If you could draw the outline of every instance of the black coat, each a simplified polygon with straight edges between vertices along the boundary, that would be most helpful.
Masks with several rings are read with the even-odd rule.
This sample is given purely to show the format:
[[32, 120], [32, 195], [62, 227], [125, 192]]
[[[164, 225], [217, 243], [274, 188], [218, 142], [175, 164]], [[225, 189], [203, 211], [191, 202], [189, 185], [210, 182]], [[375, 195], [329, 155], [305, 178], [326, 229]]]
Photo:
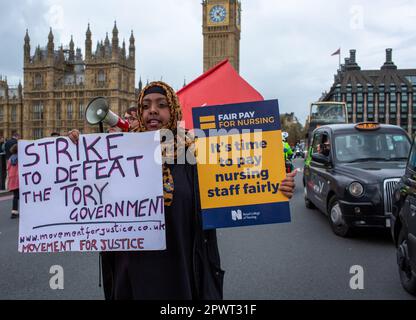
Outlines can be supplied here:
[[[219, 252], [217, 243], [216, 230], [203, 231], [202, 226], [202, 222], [197, 174], [196, 165], [185, 165], [187, 171], [193, 178], [193, 195], [195, 198], [195, 205], [193, 218], [194, 230], [192, 256], [193, 278], [194, 282], [192, 286], [194, 289], [194, 299], [199, 300], [223, 300], [223, 286], [224, 272], [221, 268]], [[111, 252], [101, 252], [103, 278], [105, 298], [109, 300], [114, 300], [113, 282], [114, 262], [115, 254]]]
[[17, 144], [17, 139], [13, 138], [11, 138], [5, 142], [4, 149], [6, 156], [6, 160], [10, 160], [9, 159], [11, 156], [10, 150], [13, 145]]

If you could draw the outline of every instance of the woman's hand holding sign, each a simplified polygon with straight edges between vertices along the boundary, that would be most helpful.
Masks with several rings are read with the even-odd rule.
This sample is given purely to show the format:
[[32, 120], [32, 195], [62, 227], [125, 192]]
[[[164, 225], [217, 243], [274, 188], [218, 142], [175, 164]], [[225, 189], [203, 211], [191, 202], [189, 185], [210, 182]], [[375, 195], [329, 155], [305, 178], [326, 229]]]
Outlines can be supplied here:
[[295, 178], [297, 174], [297, 169], [292, 172], [288, 174], [287, 175], [285, 179], [282, 182], [279, 188], [279, 191], [289, 199], [291, 199], [293, 196], [295, 189]]
[[68, 132], [68, 136], [70, 139], [74, 144], [78, 144], [80, 133], [77, 129], [72, 129], [72, 130]]

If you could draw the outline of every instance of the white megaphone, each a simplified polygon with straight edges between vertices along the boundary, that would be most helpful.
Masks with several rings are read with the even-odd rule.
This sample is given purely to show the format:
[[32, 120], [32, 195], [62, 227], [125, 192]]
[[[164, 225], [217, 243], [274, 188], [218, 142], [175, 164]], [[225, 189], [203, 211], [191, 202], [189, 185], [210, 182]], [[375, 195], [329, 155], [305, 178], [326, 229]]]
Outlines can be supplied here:
[[110, 110], [107, 99], [103, 97], [97, 97], [90, 101], [86, 109], [85, 113], [85, 117], [88, 123], [92, 125], [100, 124], [100, 128], [102, 125], [102, 123], [105, 123], [111, 127], [117, 127], [121, 128], [123, 132], [129, 132], [129, 123], [121, 118], [116, 114]]

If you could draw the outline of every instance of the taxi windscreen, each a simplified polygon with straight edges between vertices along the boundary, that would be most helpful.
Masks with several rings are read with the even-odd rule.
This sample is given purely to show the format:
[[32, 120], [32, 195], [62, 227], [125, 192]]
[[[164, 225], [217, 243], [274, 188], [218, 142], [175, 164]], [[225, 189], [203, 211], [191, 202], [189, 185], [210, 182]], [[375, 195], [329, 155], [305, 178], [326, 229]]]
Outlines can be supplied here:
[[406, 161], [410, 150], [410, 142], [408, 138], [405, 134], [395, 133], [385, 133], [378, 131], [372, 132], [361, 132], [348, 134], [344, 134], [336, 136], [334, 145], [336, 158], [339, 162], [351, 163], [353, 162], [376, 161]]

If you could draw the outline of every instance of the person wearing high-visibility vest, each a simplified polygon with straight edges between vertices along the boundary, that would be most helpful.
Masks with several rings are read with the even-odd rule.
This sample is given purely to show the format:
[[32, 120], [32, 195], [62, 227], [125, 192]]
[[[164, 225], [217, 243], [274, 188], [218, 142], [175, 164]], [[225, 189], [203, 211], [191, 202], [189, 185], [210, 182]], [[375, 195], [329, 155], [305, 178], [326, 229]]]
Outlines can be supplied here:
[[286, 132], [283, 132], [282, 135], [283, 147], [285, 164], [286, 166], [286, 172], [289, 173], [293, 171], [294, 169], [294, 167], [291, 161], [290, 160], [290, 156], [294, 155], [293, 154], [293, 152], [290, 146], [287, 141], [287, 139], [289, 136], [290, 135]]

